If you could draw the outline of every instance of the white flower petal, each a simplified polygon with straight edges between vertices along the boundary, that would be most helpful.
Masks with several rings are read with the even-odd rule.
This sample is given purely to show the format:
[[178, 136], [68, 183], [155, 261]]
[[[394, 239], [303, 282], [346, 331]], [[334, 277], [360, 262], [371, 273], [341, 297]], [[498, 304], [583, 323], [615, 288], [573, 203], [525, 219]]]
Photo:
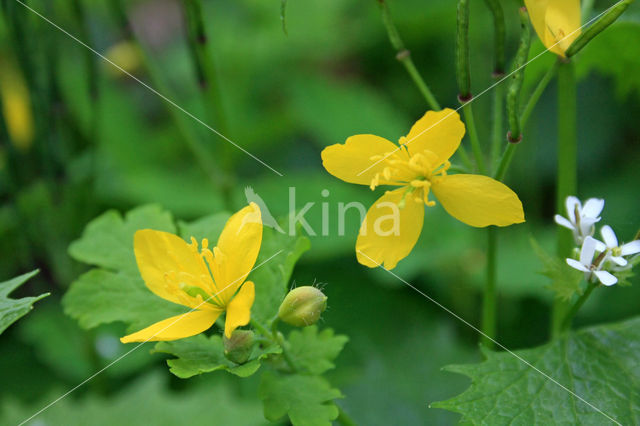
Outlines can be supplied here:
[[590, 270], [584, 265], [575, 259], [567, 258], [566, 261], [567, 264], [575, 269], [579, 270], [583, 272], [589, 272]]
[[614, 248], [618, 247], [618, 241], [616, 236], [614, 232], [610, 226], [606, 225], [601, 228], [601, 234], [605, 243], [606, 244], [608, 248]]
[[599, 252], [603, 252], [607, 250], [607, 245], [602, 242], [598, 240], [596, 240], [596, 251]]
[[587, 236], [584, 241], [581, 249], [580, 256], [580, 262], [584, 265], [591, 265], [596, 248], [597, 240], [589, 236]]
[[619, 266], [626, 266], [628, 262], [627, 261], [627, 260], [622, 257], [618, 256], [611, 256], [610, 259]]
[[625, 256], [640, 253], [640, 240], [636, 240], [625, 244], [620, 247], [621, 251], [621, 255]]
[[582, 207], [581, 203], [577, 197], [572, 196], [568, 196], [565, 202], [566, 207], [569, 219], [570, 219], [572, 223], [575, 223], [575, 217], [576, 205], [578, 208], [579, 213], [582, 209]]
[[594, 273], [601, 283], [606, 286], [611, 286], [617, 283], [619, 281], [618, 280], [615, 276], [610, 273], [606, 271], [595, 271]]
[[594, 218], [598, 218], [604, 207], [605, 202], [603, 199], [589, 198], [586, 202], [582, 211], [582, 216], [587, 217]]
[[575, 228], [574, 224], [564, 217], [556, 214], [554, 217], [556, 223], [559, 225], [569, 229], [573, 231]]

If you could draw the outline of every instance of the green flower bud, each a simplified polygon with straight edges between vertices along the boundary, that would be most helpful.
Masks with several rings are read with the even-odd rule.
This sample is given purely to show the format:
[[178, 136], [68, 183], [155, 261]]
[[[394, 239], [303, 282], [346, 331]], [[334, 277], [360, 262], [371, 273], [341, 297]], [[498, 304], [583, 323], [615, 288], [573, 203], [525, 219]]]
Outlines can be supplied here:
[[327, 304], [327, 297], [317, 288], [310, 286], [303, 286], [291, 290], [286, 296], [279, 309], [278, 316], [281, 320], [291, 325], [301, 327], [308, 326], [316, 323], [326, 308]]
[[236, 330], [232, 333], [231, 338], [223, 337], [224, 351], [225, 357], [236, 364], [243, 364], [249, 359], [255, 342], [253, 331], [247, 330]]

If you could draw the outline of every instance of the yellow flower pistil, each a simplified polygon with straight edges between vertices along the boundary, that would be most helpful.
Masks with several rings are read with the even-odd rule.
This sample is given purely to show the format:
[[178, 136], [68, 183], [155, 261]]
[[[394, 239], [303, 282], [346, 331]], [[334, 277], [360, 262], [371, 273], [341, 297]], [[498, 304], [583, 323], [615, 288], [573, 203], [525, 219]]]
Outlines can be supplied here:
[[160, 297], [174, 303], [191, 308], [189, 312], [166, 319], [139, 331], [121, 338], [122, 343], [175, 340], [199, 334], [212, 326], [221, 314], [226, 312], [225, 325], [225, 335], [228, 339], [236, 328], [248, 324], [250, 320], [250, 312], [255, 296], [254, 282], [245, 281], [256, 261], [262, 240], [262, 225], [260, 209], [254, 202], [230, 217], [213, 250], [209, 249], [207, 239], [202, 239], [202, 250], [198, 249], [198, 242], [192, 236], [190, 245], [174, 234], [148, 229], [137, 231], [134, 237], [134, 250], [138, 267], [148, 289]]
[[360, 229], [356, 247], [358, 262], [370, 267], [383, 265], [388, 269], [395, 267], [397, 262], [408, 255], [417, 241], [423, 225], [424, 205], [431, 207], [436, 204], [431, 195], [438, 200], [449, 214], [470, 226], [485, 227], [490, 225], [503, 226], [524, 222], [524, 214], [521, 202], [513, 191], [503, 184], [486, 176], [467, 174], [447, 174], [450, 167], [449, 159], [458, 148], [465, 133], [465, 128], [456, 111], [446, 109], [439, 112], [428, 111], [411, 129], [407, 136], [401, 138], [399, 146], [383, 138], [372, 135], [358, 135], [348, 138], [345, 144], [335, 144], [324, 149], [322, 153], [323, 165], [329, 173], [347, 182], [369, 186], [373, 190], [382, 185], [396, 186], [400, 188], [385, 193], [368, 211]]
[[580, 0], [525, 0], [525, 4], [535, 30], [545, 47], [561, 57], [565, 57], [565, 52], [573, 42], [580, 34], [581, 20]]

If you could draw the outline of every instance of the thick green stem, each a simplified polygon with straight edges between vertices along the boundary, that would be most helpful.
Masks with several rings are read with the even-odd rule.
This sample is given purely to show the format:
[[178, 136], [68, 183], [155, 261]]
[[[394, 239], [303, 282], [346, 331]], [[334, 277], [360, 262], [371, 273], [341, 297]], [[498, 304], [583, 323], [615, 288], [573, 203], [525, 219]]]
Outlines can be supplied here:
[[590, 282], [588, 286], [583, 294], [574, 304], [563, 319], [561, 327], [562, 331], [569, 329], [571, 325], [573, 318], [589, 297], [593, 291], [598, 285]]
[[425, 99], [430, 108], [435, 111], [441, 110], [440, 105], [412, 61], [410, 51], [406, 49], [404, 44], [392, 19], [390, 13], [388, 6], [385, 0], [378, 0], [384, 24], [388, 34], [389, 39], [396, 52], [396, 57], [403, 65]]
[[471, 103], [469, 102], [463, 104], [463, 111], [465, 119], [467, 130], [476, 162], [477, 170], [482, 174], [486, 174], [487, 172], [481, 147], [476, 126]]
[[[570, 61], [559, 59], [558, 72], [558, 142], [556, 208], [556, 212], [560, 214], [564, 213], [565, 197], [577, 194], [577, 127], [576, 82], [574, 64]], [[571, 233], [559, 226], [557, 234], [557, 255], [561, 258], [570, 257], [573, 245], [573, 239]], [[556, 336], [560, 332], [562, 321], [568, 306], [560, 299], [555, 299], [553, 308], [552, 325], [552, 336]]]
[[494, 349], [494, 341], [496, 337], [497, 321], [496, 281], [497, 259], [497, 237], [495, 227], [492, 226], [487, 229], [487, 261], [486, 282], [483, 295], [482, 322], [482, 331], [486, 336], [481, 337], [483, 344], [490, 349]]

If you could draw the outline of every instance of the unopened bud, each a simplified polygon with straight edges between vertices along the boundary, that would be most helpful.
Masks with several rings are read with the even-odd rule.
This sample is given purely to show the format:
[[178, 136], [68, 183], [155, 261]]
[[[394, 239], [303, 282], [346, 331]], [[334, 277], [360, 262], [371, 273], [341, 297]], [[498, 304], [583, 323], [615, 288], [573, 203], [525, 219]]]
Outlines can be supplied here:
[[230, 338], [224, 337], [223, 336], [224, 352], [225, 357], [236, 364], [243, 364], [249, 359], [254, 343], [254, 335], [253, 331], [247, 330], [235, 330], [232, 334]]
[[279, 309], [278, 316], [281, 320], [291, 325], [301, 327], [312, 325], [317, 322], [327, 306], [327, 298], [318, 288], [311, 286], [303, 286], [291, 290], [286, 296]]

